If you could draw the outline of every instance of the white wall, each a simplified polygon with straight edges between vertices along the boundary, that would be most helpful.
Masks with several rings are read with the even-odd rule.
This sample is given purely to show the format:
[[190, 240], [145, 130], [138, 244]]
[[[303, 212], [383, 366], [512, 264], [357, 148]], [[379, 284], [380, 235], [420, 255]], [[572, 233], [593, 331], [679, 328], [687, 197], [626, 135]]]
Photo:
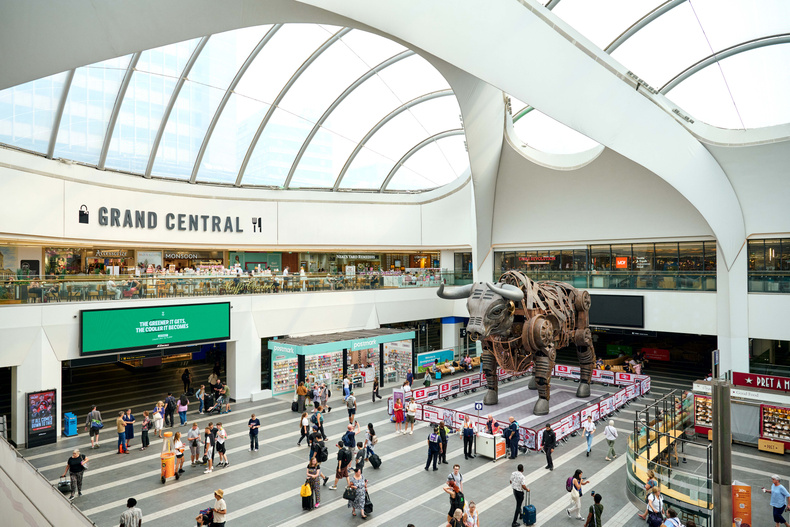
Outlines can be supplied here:
[[656, 238], [679, 240], [685, 237], [712, 237], [712, 231], [700, 214], [690, 203], [667, 183], [643, 167], [608, 149], [588, 165], [573, 171], [554, 170], [533, 164], [507, 143], [503, 147], [502, 159], [496, 197], [494, 223], [494, 246], [539, 243], [593, 243], [600, 240], [642, 240]]
[[787, 322], [787, 315], [790, 311], [790, 295], [784, 294], [771, 294], [749, 293], [748, 299], [749, 338], [755, 338], [790, 341], [790, 326]]

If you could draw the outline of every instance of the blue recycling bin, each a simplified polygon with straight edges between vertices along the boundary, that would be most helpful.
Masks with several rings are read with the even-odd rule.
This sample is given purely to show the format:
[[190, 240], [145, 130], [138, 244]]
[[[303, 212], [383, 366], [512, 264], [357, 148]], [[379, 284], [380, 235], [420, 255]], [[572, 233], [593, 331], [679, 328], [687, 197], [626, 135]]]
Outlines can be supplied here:
[[64, 430], [63, 435], [71, 437], [77, 435], [77, 416], [72, 413], [64, 413]]

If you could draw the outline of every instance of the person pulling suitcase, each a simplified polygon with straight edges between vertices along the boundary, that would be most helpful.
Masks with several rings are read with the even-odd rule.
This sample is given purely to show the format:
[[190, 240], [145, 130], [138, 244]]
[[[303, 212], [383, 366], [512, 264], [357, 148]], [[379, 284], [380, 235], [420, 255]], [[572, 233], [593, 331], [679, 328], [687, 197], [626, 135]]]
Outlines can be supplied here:
[[525, 525], [530, 526], [536, 524], [536, 513], [537, 515], [536, 507], [531, 505], [531, 494], [528, 488], [527, 490], [527, 505], [524, 506], [522, 512], [522, 519]]

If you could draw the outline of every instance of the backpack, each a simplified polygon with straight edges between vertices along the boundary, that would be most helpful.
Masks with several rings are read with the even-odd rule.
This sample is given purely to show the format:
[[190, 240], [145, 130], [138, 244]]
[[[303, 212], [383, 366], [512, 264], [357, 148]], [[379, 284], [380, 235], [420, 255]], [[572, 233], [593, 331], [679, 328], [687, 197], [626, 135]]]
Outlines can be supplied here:
[[353, 432], [348, 431], [342, 436], [342, 440], [345, 446], [352, 448], [354, 447], [354, 436]]
[[169, 411], [173, 411], [175, 408], [175, 400], [172, 396], [167, 398], [165, 402], [166, 404], [166, 409]]
[[373, 435], [371, 439], [373, 445], [376, 445], [378, 441], [377, 435]]
[[180, 396], [180, 402], [181, 406], [186, 406], [188, 403], [188, 399], [185, 393]]
[[318, 428], [319, 426], [318, 418], [316, 413], [315, 413], [311, 415], [310, 420], [314, 427]]
[[573, 489], [574, 488], [573, 483], [573, 478], [572, 476], [568, 478], [566, 482], [566, 490], [567, 492], [571, 492]]
[[319, 444], [320, 448], [317, 453], [317, 458], [318, 462], [323, 462], [327, 461], [328, 457], [328, 450], [326, 446], [322, 443]]

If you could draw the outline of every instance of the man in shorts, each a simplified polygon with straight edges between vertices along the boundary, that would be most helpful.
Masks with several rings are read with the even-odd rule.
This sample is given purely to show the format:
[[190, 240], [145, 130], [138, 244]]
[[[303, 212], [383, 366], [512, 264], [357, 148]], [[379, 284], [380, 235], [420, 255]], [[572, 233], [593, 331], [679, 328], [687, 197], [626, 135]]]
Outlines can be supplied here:
[[218, 466], [223, 466], [227, 467], [229, 464], [228, 459], [226, 453], [226, 449], [225, 442], [227, 438], [227, 433], [224, 429], [221, 422], [218, 422], [216, 426], [217, 426], [216, 440], [216, 449], [219, 456], [219, 461]]
[[91, 449], [99, 448], [99, 434], [100, 430], [103, 425], [101, 415], [96, 405], [92, 405], [91, 410], [87, 416], [85, 426], [88, 431], [89, 429], [89, 434], [91, 442]]
[[197, 423], [193, 423], [192, 427], [187, 434], [186, 440], [189, 445], [190, 449], [191, 457], [191, 466], [197, 466], [198, 464], [199, 456], [198, 449], [200, 433]]
[[411, 398], [407, 407], [406, 424], [404, 427], [404, 433], [407, 426], [411, 425], [410, 435], [413, 435], [413, 431], [416, 418], [417, 406], [414, 398]]
[[356, 399], [352, 390], [346, 399], [345, 404], [346, 404], [349, 418], [349, 423], [353, 425], [357, 406], [356, 403]]
[[349, 485], [348, 467], [352, 461], [353, 456], [351, 451], [346, 447], [342, 441], [337, 442], [338, 450], [339, 448], [337, 459], [338, 459], [335, 483], [329, 488], [332, 490], [336, 490], [338, 481], [344, 477]]
[[204, 455], [207, 459], [207, 468], [203, 473], [211, 473], [213, 470], [213, 458], [215, 450], [215, 439], [216, 437], [211, 427], [212, 423], [209, 423], [206, 427], [204, 431], [205, 443], [205, 450]]

